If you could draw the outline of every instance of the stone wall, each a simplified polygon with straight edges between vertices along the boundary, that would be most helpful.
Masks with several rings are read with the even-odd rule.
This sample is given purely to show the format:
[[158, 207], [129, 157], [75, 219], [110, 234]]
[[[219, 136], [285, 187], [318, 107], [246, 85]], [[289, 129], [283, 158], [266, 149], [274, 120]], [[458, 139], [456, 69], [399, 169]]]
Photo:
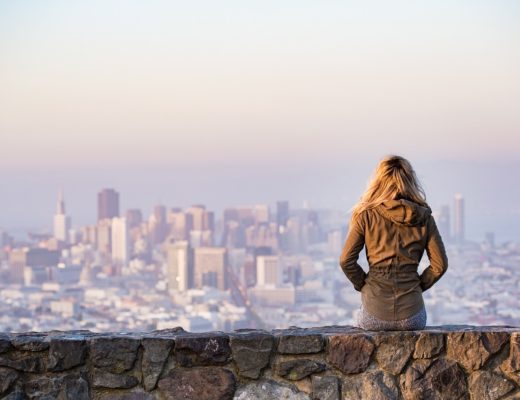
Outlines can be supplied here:
[[370, 332], [346, 326], [330, 326], [305, 329], [295, 327], [283, 330], [239, 330], [228, 333], [219, 332], [191, 333], [176, 329], [139, 334], [110, 333], [100, 334], [85, 331], [9, 334], [0, 334], [0, 399], [129, 399], [292, 399], [296, 400], [319, 399], [520, 399], [520, 328], [498, 327], [443, 326], [415, 332]]

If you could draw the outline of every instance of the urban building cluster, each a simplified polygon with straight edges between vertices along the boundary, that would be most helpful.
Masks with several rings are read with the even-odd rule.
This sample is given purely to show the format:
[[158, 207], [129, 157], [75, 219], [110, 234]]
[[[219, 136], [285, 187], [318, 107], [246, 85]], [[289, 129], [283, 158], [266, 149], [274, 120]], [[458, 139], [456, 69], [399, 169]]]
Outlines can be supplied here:
[[[360, 303], [359, 295], [341, 271], [338, 260], [348, 229], [349, 213], [329, 209], [291, 208], [288, 201], [278, 201], [273, 210], [268, 204], [228, 207], [218, 219], [205, 205], [195, 204], [185, 208], [157, 205], [146, 219], [140, 209], [120, 210], [120, 195], [116, 190], [108, 188], [97, 193], [97, 223], [86, 226], [73, 226], [61, 192], [58, 197], [53, 232], [48, 234], [29, 234], [26, 241], [15, 240], [6, 232], [0, 232], [0, 331], [36, 331], [82, 329], [97, 331], [147, 331], [181, 326], [188, 331], [230, 330], [241, 328], [282, 328], [294, 325], [304, 327], [320, 325], [352, 324]], [[452, 220], [449, 205], [443, 205], [434, 215], [445, 244], [450, 262], [447, 275], [425, 294], [429, 325], [451, 323], [520, 325], [520, 248], [516, 242], [494, 243], [494, 235], [490, 231], [480, 243], [465, 238], [464, 197], [455, 194]], [[368, 270], [364, 249], [357, 261]], [[425, 268], [429, 261], [425, 253], [419, 269]]]

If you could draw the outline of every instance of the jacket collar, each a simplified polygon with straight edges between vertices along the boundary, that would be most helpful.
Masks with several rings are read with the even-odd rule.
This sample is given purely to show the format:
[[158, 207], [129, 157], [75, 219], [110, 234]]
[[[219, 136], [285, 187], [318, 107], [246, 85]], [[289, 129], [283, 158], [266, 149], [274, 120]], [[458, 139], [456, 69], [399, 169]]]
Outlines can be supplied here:
[[424, 206], [404, 198], [394, 199], [385, 201], [376, 207], [375, 208], [381, 215], [395, 223], [409, 226], [418, 225], [422, 225], [427, 219], [431, 215], [432, 211], [429, 206]]

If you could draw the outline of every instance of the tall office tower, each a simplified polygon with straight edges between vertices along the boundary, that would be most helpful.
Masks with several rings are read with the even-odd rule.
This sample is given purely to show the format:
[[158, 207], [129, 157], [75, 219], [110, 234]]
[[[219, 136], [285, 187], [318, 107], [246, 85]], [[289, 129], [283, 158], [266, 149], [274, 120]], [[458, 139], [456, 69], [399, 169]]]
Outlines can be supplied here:
[[207, 211], [204, 213], [203, 222], [203, 226], [204, 230], [214, 231], [215, 227], [215, 219], [214, 212], [212, 211]]
[[168, 227], [166, 217], [166, 207], [162, 205], [155, 206], [152, 214], [149, 220], [149, 230], [152, 244], [154, 245], [163, 243], [168, 233]]
[[283, 249], [293, 254], [306, 251], [306, 249], [304, 246], [304, 242], [302, 232], [302, 224], [300, 219], [296, 216], [288, 218], [286, 229], [281, 240], [281, 245]]
[[277, 224], [273, 222], [269, 223], [265, 222], [266, 223], [261, 223], [250, 226], [245, 229], [246, 247], [270, 247], [274, 250], [277, 250], [279, 245], [277, 230]]
[[112, 189], [102, 189], [102, 191], [98, 193], [98, 221], [105, 219], [110, 219], [115, 217], [119, 217], [119, 193]]
[[137, 209], [128, 209], [126, 212], [126, 218], [128, 226], [129, 229], [140, 226], [142, 222], [143, 219], [141, 210]]
[[111, 247], [112, 261], [120, 264], [124, 265], [128, 262], [129, 258], [129, 241], [128, 228], [126, 218], [123, 217], [121, 218], [116, 217], [112, 219], [111, 234]]
[[189, 233], [189, 240], [190, 246], [194, 248], [201, 247], [212, 247], [214, 243], [213, 242], [213, 238], [212, 231], [208, 230], [198, 231], [200, 230], [191, 230]]
[[174, 207], [170, 209], [167, 215], [167, 222], [170, 226], [170, 236], [176, 240], [187, 240], [189, 233], [193, 227], [193, 215], [183, 212], [181, 208]]
[[289, 202], [287, 201], [278, 201], [277, 204], [277, 224], [280, 226], [285, 226], [289, 217]]
[[102, 255], [107, 256], [111, 254], [112, 248], [111, 242], [112, 240], [111, 229], [112, 231], [112, 220], [108, 219], [103, 219], [97, 222], [96, 229], [97, 249]]
[[450, 210], [449, 205], [443, 205], [435, 219], [438, 227], [439, 232], [444, 242], [447, 243], [451, 242], [451, 237], [450, 214]]
[[187, 241], [175, 241], [172, 239], [167, 245], [167, 269], [168, 289], [171, 293], [178, 291], [185, 291], [193, 286], [193, 250], [189, 245]]
[[95, 225], [86, 225], [88, 226], [83, 226], [81, 229], [82, 242], [85, 244], [91, 244], [95, 246], [97, 246], [97, 226]]
[[209, 230], [213, 231], [215, 226], [214, 215], [214, 211], [208, 211], [204, 205], [193, 205], [187, 209], [186, 213], [191, 216], [192, 220], [192, 224], [191, 229], [196, 230]]
[[275, 255], [262, 255], [256, 257], [256, 267], [257, 275], [256, 284], [257, 286], [272, 285], [279, 286], [282, 282], [282, 273], [280, 260], [279, 256]]
[[265, 204], [258, 204], [253, 207], [253, 210], [255, 218], [255, 222], [256, 224], [267, 223], [269, 222], [270, 214], [269, 206]]
[[66, 215], [65, 207], [65, 203], [63, 197], [63, 193], [61, 190], [58, 195], [56, 214], [54, 216], [54, 237], [58, 240], [65, 242], [69, 242], [69, 231], [71, 227], [71, 222], [70, 217]]
[[465, 237], [465, 229], [464, 202], [464, 198], [460, 193], [456, 193], [454, 199], [454, 223], [453, 238], [455, 243], [460, 244], [464, 243]]
[[227, 259], [227, 255], [226, 248], [218, 247], [201, 247], [194, 249], [194, 286], [197, 288], [201, 288], [204, 286], [216, 287], [221, 290], [226, 290], [228, 287], [228, 279], [226, 267]]
[[206, 210], [204, 205], [193, 205], [187, 209], [186, 213], [191, 215], [193, 220], [192, 227], [193, 230], [204, 230], [204, 224], [205, 214]]

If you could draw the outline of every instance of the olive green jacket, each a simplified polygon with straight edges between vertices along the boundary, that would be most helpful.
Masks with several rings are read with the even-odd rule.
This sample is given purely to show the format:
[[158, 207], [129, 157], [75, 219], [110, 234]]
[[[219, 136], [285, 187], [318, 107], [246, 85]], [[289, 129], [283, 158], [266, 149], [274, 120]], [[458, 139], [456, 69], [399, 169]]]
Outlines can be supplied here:
[[[350, 225], [347, 237], [339, 260], [341, 268], [356, 290], [361, 292], [361, 300], [366, 310], [377, 318], [385, 320], [399, 320], [407, 318], [418, 312], [424, 306], [422, 292], [430, 288], [448, 269], [448, 261], [445, 249], [430, 207], [425, 207], [404, 198], [394, 200], [387, 201], [373, 208], [364, 210]], [[357, 262], [362, 247], [366, 245], [366, 254], [369, 267], [367, 274]], [[417, 269], [424, 252], [426, 250], [430, 263], [420, 276]]]

